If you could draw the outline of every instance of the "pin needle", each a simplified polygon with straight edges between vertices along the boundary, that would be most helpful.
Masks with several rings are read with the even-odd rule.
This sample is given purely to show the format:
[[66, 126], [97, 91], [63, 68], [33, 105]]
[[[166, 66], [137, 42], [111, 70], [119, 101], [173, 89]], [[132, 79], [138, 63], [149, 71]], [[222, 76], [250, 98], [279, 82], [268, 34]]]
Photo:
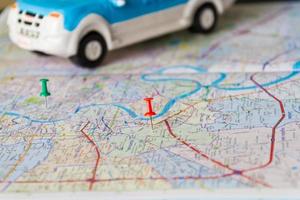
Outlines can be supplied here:
[[48, 107], [48, 101], [47, 97], [51, 95], [51, 94], [48, 90], [47, 82], [48, 84], [49, 80], [47, 79], [42, 79], [40, 80], [41, 84], [41, 91], [40, 96], [46, 97], [45, 98], [45, 103], [47, 109]]
[[146, 117], [150, 117], [151, 125], [153, 131], [153, 116], [157, 115], [156, 114], [153, 110], [152, 104], [153, 98], [145, 98], [144, 100], [146, 101], [148, 109], [148, 113], [147, 111], [144, 115]]

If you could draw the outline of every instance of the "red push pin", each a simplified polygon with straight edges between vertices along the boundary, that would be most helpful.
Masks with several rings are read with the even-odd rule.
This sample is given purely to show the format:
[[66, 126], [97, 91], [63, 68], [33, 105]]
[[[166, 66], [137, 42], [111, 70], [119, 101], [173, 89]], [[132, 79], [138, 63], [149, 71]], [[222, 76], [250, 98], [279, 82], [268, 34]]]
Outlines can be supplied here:
[[151, 125], [153, 131], [153, 124], [152, 117], [156, 115], [156, 114], [153, 110], [152, 104], [153, 98], [147, 98], [143, 99], [147, 102], [148, 110], [149, 111], [144, 114], [145, 117], [150, 117]]
[[151, 117], [156, 115], [156, 114], [153, 110], [152, 104], [153, 98], [146, 98], [144, 99], [147, 103], [148, 107], [148, 112], [147, 112], [143, 115], [146, 117]]

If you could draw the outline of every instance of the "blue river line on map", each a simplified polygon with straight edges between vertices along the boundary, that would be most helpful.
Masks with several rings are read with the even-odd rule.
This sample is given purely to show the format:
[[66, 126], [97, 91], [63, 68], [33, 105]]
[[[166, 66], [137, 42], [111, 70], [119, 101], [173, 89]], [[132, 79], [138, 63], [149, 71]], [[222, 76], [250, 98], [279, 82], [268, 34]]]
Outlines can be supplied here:
[[[221, 83], [225, 81], [227, 77], [227, 73], [219, 73], [219, 78], [215, 80], [209, 85], [203, 85], [198, 81], [192, 79], [182, 78], [171, 78], [167, 77], [161, 78], [150, 78], [153, 76], [163, 76], [167, 71], [177, 69], [186, 69], [191, 70], [198, 74], [203, 74], [208, 73], [206, 69], [200, 67], [190, 66], [173, 66], [175, 67], [163, 68], [158, 70], [152, 73], [142, 75], [141, 80], [146, 82], [159, 83], [171, 82], [178, 81], [182, 82], [195, 84], [195, 88], [191, 91], [180, 94], [169, 100], [159, 113], [151, 119], [156, 119], [161, 117], [165, 115], [178, 101], [188, 98], [195, 94], [199, 92], [205, 87], [212, 87], [220, 90], [235, 91], [239, 91], [252, 90], [258, 87], [254, 84], [250, 86], [240, 86], [240, 84], [233, 83], [231, 84], [226, 84], [226, 86], [221, 86]], [[131, 117], [137, 120], [151, 120], [139, 115], [136, 112], [122, 104], [108, 103], [110, 104], [93, 104], [78, 107], [75, 111], [65, 118], [61, 119], [51, 120], [43, 120], [33, 119], [29, 116], [24, 115], [14, 112], [9, 112], [1, 111], [2, 115], [10, 116], [27, 120], [31, 123], [51, 124], [56, 123], [70, 119], [74, 115], [78, 113], [82, 110], [87, 109], [93, 107], [101, 107], [114, 106], [120, 109], [125, 112]], [[264, 87], [269, 87], [286, 81], [296, 76], [300, 73], [300, 62], [296, 62], [293, 67], [293, 71], [287, 75], [265, 83], [260, 84]]]

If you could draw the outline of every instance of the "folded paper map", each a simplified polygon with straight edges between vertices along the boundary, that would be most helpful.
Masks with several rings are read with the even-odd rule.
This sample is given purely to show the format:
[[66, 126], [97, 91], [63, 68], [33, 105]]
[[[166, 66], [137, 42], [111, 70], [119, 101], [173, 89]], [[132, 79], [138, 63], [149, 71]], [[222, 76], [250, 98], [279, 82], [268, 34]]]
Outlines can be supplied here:
[[[213, 35], [198, 35], [183, 31], [112, 52], [102, 67], [94, 71], [78, 68], [65, 59], [48, 56], [40, 56], [18, 48], [10, 42], [3, 14], [1, 20], [0, 33], [0, 197], [8, 199], [38, 199], [42, 197], [68, 199], [146, 199], [264, 199], [296, 199], [300, 197], [300, 14], [300, 3], [281, 3], [237, 4], [220, 19], [218, 30]], [[50, 95], [45, 106], [45, 97], [40, 97], [41, 88], [39, 80], [47, 78]], [[153, 97], [153, 111], [157, 114], [151, 118], [143, 116], [147, 112], [146, 97]]]

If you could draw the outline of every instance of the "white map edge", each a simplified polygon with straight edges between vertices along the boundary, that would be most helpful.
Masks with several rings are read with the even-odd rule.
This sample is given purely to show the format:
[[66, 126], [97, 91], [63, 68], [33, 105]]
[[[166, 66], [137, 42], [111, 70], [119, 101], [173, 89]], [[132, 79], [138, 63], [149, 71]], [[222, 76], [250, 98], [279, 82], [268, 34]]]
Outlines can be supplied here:
[[96, 199], [107, 200], [142, 200], [140, 199], [149, 200], [161, 200], [165, 199], [184, 200], [208, 199], [215, 200], [234, 200], [238, 199], [247, 200], [295, 200], [300, 200], [300, 190], [282, 189], [281, 190], [275, 189], [260, 189], [262, 190], [254, 189], [222, 189], [220, 190], [213, 190], [209, 191], [205, 190], [201, 191], [191, 190], [174, 190], [155, 192], [146, 191], [132, 192], [116, 192], [112, 193], [106, 192], [76, 192], [72, 193], [72, 192], [66, 193], [68, 192], [40, 193], [12, 193], [0, 194], [0, 199], [13, 200], [20, 200], [18, 199], [27, 200], [39, 200], [43, 199], [48, 200], [80, 200], [87, 199], [92, 200]]

